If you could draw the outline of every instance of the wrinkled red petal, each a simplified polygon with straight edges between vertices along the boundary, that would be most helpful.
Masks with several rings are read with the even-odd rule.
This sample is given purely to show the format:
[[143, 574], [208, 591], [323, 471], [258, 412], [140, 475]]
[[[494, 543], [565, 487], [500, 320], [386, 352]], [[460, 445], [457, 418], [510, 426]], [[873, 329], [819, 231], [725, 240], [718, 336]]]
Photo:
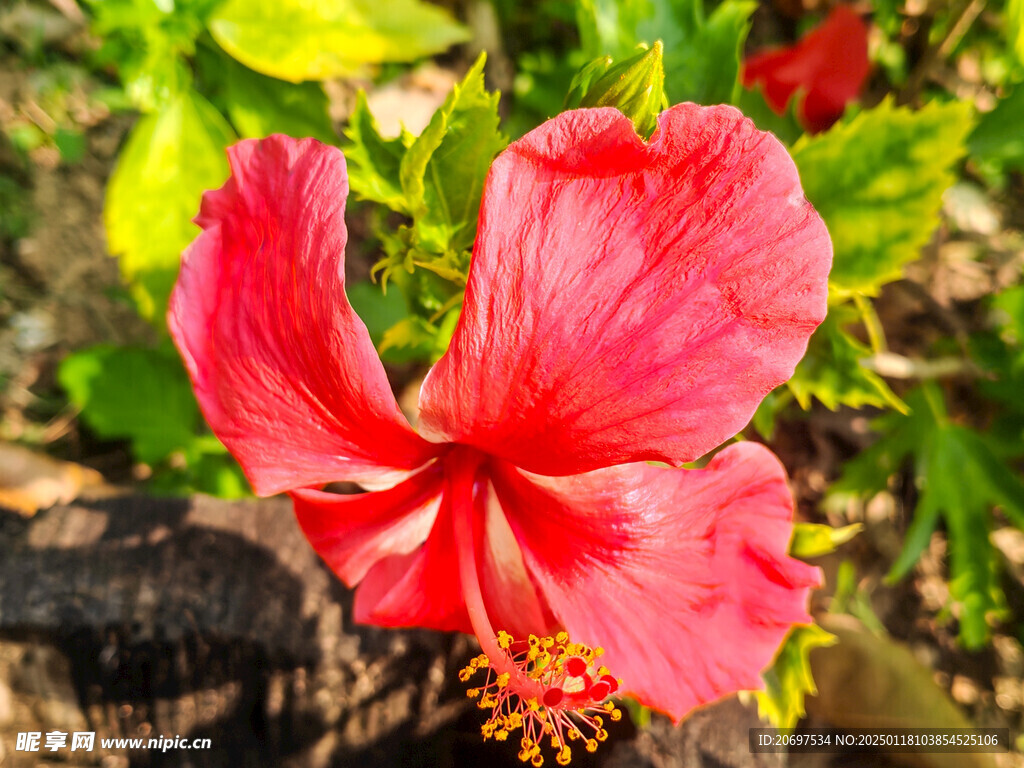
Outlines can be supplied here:
[[233, 175], [220, 190], [205, 193], [197, 223], [204, 230], [184, 254], [181, 275], [172, 296], [168, 318], [169, 328], [188, 368], [200, 406], [212, 429], [239, 461], [256, 490], [261, 495], [338, 480], [376, 480], [421, 466], [436, 450], [413, 432], [399, 409], [364, 325], [352, 310], [344, 293], [344, 252], [347, 236], [343, 215], [348, 188], [344, 159], [340, 151], [311, 140], [297, 141], [280, 135], [260, 141], [244, 141], [228, 150]]
[[466, 443], [540, 474], [572, 474], [614, 464], [656, 459], [676, 464], [698, 457], [740, 430], [768, 391], [789, 377], [826, 309], [826, 281], [832, 250], [824, 224], [803, 197], [796, 169], [782, 145], [732, 108], [683, 104], [664, 112], [649, 145], [640, 140], [628, 119], [615, 109], [580, 110], [561, 114], [517, 142], [496, 159], [487, 180], [463, 313], [449, 350], [428, 375], [421, 392], [420, 430], [428, 439]]
[[435, 464], [391, 489], [354, 495], [342, 495], [313, 490], [298, 490], [291, 493], [297, 518], [304, 533], [316, 551], [347, 585], [353, 586], [364, 577], [369, 568], [387, 556], [410, 554], [425, 542], [436, 517], [443, 487], [443, 476], [439, 467]]
[[[441, 630], [455, 630], [473, 634], [463, 598], [453, 526], [450, 493], [446, 492], [441, 508], [425, 545], [413, 555], [387, 558], [368, 572], [356, 592], [355, 617], [357, 621], [384, 626], [415, 626]], [[482, 521], [473, 556], [478, 565], [482, 591], [488, 614], [496, 626], [522, 637], [532, 632], [544, 632], [553, 625], [550, 611], [540, 601], [526, 570], [519, 547], [504, 514], [494, 501], [493, 491], [485, 480], [477, 484], [476, 513]]]
[[524, 560], [549, 605], [574, 640], [605, 648], [604, 662], [641, 701], [679, 719], [697, 706], [739, 690], [761, 688], [760, 673], [770, 662], [792, 624], [812, 621], [806, 610], [810, 588], [818, 583], [818, 570], [786, 556], [791, 531], [792, 501], [781, 464], [764, 446], [743, 442], [719, 452], [704, 470], [674, 470], [636, 463], [568, 478], [529, 476], [505, 464], [494, 475], [495, 488], [523, 550]]
[[356, 589], [353, 615], [356, 622], [388, 627], [419, 627], [444, 631], [473, 632], [463, 599], [450, 511], [443, 500], [442, 505], [425, 544], [413, 553], [385, 558], [372, 567]]
[[819, 132], [826, 129], [842, 116], [847, 103], [857, 97], [869, 74], [868, 45], [868, 29], [860, 17], [848, 6], [840, 5], [833, 9], [824, 23], [792, 46], [757, 53], [744, 60], [742, 82], [748, 88], [760, 83], [767, 103], [777, 114], [783, 114], [789, 101], [799, 89], [806, 95], [797, 111], [802, 122], [811, 132]]

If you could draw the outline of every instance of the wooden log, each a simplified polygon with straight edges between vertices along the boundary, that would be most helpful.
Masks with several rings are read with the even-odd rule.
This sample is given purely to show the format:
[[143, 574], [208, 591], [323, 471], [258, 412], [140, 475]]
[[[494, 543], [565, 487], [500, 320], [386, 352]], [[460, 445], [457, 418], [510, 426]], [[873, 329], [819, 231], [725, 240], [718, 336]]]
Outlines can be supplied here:
[[[477, 647], [469, 637], [418, 630], [387, 630], [353, 623], [351, 594], [320, 561], [298, 529], [287, 498], [237, 501], [124, 497], [54, 508], [29, 519], [0, 511], [0, 743], [14, 766], [44, 764], [95, 766], [271, 766], [275, 767], [518, 765], [515, 746], [479, 740], [480, 712], [470, 707], [456, 673]], [[579, 754], [573, 766], [780, 766], [784, 756], [747, 754], [747, 729], [759, 723], [734, 700], [700, 712], [678, 729], [661, 720], [640, 734], [626, 722], [596, 755]], [[17, 731], [96, 731], [97, 745], [93, 752], [13, 753]], [[159, 738], [210, 738], [209, 750], [100, 749], [100, 738]]]

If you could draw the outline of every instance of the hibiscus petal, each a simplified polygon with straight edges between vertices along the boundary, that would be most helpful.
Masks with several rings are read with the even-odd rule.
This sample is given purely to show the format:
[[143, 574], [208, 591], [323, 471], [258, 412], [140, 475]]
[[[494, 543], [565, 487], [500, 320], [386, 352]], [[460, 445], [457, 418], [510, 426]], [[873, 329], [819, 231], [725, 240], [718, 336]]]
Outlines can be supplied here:
[[574, 640], [605, 648], [604, 662], [641, 701], [679, 719], [695, 707], [734, 692], [761, 687], [760, 672], [768, 666], [792, 624], [811, 621], [806, 609], [810, 588], [819, 582], [818, 570], [786, 556], [791, 531], [792, 501], [781, 464], [764, 446], [744, 442], [721, 451], [704, 470], [676, 470], [636, 464], [565, 478], [529, 476], [506, 464], [495, 474], [494, 486], [522, 548], [524, 560], [548, 604]]
[[702, 455], [744, 427], [765, 394], [790, 376], [813, 330], [824, 316], [831, 247], [824, 224], [803, 196], [796, 170], [782, 145], [732, 108], [682, 104], [663, 113], [649, 145], [641, 142], [628, 119], [613, 108], [562, 113], [510, 147], [495, 162], [488, 177], [463, 313], [449, 350], [428, 375], [421, 392], [420, 430], [428, 439], [467, 443], [538, 474], [572, 474], [615, 464], [655, 459], [678, 464]]
[[[355, 615], [356, 621], [386, 626], [414, 626], [449, 631], [474, 632], [465, 607], [459, 572], [459, 559], [454, 532], [450, 491], [446, 495], [425, 545], [413, 555], [388, 558], [370, 570], [356, 591]], [[524, 636], [531, 632], [543, 633], [553, 626], [553, 618], [547, 606], [541, 603], [526, 570], [519, 547], [504, 514], [494, 502], [493, 491], [485, 481], [477, 484], [476, 511], [483, 523], [478, 530], [472, 555], [477, 564], [482, 592], [490, 620], [505, 630]]]
[[171, 298], [168, 320], [171, 333], [184, 358], [201, 407], [212, 429], [239, 461], [256, 490], [261, 495], [338, 480], [376, 480], [423, 465], [437, 450], [414, 433], [399, 409], [369, 335], [344, 295], [344, 251], [347, 235], [343, 217], [348, 185], [342, 152], [312, 140], [297, 141], [280, 135], [260, 141], [244, 141], [228, 150], [232, 176], [220, 190], [205, 193], [197, 224], [204, 230], [184, 254], [180, 278]]
[[745, 60], [741, 77], [746, 88], [760, 83], [768, 105], [778, 114], [783, 114], [789, 101], [798, 90], [802, 90], [806, 95], [798, 111], [804, 125], [813, 133], [825, 130], [841, 117], [847, 103], [857, 97], [869, 73], [868, 44], [868, 29], [857, 13], [847, 6], [839, 5], [832, 10], [825, 22], [794, 45], [756, 53]]
[[391, 489], [362, 494], [342, 495], [313, 490], [298, 490], [291, 493], [298, 522], [314, 549], [348, 586], [353, 586], [362, 580], [369, 568], [385, 557], [408, 554], [420, 547], [426, 539], [436, 518], [443, 486], [443, 476], [439, 467], [435, 464]]

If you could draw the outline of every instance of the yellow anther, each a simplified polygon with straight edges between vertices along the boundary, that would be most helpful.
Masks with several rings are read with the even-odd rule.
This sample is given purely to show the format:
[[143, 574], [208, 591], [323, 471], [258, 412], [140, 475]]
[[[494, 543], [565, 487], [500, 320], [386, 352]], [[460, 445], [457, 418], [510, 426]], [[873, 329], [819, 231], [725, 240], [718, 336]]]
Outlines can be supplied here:
[[599, 657], [603, 656], [604, 652], [604, 651], [603, 647], [596, 647], [593, 652], [595, 657]]
[[[604, 650], [571, 641], [567, 632], [560, 631], [553, 636], [529, 635], [525, 644], [517, 640], [508, 632], [500, 630], [493, 642], [501, 651], [501, 658], [492, 663], [486, 654], [477, 655], [458, 675], [465, 683], [479, 670], [487, 670], [485, 684], [467, 689], [467, 697], [477, 700], [479, 709], [490, 710], [488, 722], [480, 728], [483, 738], [503, 741], [512, 740], [518, 732], [521, 737], [519, 759], [534, 766], [542, 766], [545, 758], [541, 748], [553, 750], [558, 766], [568, 765], [572, 756], [567, 742], [580, 741], [589, 753], [609, 737], [604, 727], [606, 718], [617, 722], [623, 715], [611, 702], [600, 702], [592, 696], [591, 687], [597, 685], [600, 677], [611, 674], [605, 666], [598, 668], [594, 661]], [[603, 684], [593, 694], [608, 689]]]

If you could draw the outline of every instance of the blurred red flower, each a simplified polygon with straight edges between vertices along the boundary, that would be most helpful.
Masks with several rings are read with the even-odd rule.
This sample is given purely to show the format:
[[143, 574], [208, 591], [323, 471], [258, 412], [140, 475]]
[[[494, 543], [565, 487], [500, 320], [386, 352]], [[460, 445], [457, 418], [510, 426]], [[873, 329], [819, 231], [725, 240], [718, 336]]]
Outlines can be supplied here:
[[[222, 189], [206, 194], [197, 221], [204, 231], [185, 253], [168, 319], [209, 425], [238, 459], [259, 495], [290, 491], [300, 523], [314, 547], [355, 593], [355, 617], [360, 622], [475, 632], [488, 658], [473, 663], [497, 675], [477, 692], [499, 712], [485, 728], [539, 727], [528, 705], [512, 718], [512, 694], [543, 707], [551, 723], [600, 702], [619, 682], [595, 662], [597, 651], [567, 638], [604, 646], [604, 660], [642, 702], [680, 718], [698, 705], [761, 683], [759, 677], [793, 623], [808, 622], [807, 597], [818, 571], [787, 556], [793, 506], [782, 465], [764, 446], [743, 442], [719, 452], [703, 470], [679, 470], [645, 462], [679, 464], [698, 458], [743, 428], [766, 393], [789, 377], [824, 314], [831, 247], [824, 224], [803, 196], [795, 167], [781, 144], [730, 107], [683, 105], [664, 111], [648, 144], [614, 108], [565, 112], [513, 144], [496, 159], [487, 178], [462, 315], [449, 349], [421, 386], [419, 433], [403, 417], [365, 328], [348, 303], [344, 290], [346, 170], [342, 152], [313, 141], [278, 137], [240, 143], [229, 151], [232, 175]], [[338, 479], [356, 481], [371, 491], [345, 497], [316, 489]], [[541, 680], [537, 657], [560, 659]], [[588, 746], [603, 732], [594, 718]]]
[[811, 132], [820, 132], [834, 124], [842, 115], [848, 102], [857, 97], [869, 73], [867, 27], [858, 15], [847, 6], [837, 5], [831, 12], [825, 22], [791, 46], [759, 52], [745, 59], [742, 75], [743, 86], [749, 88], [760, 85], [767, 104], [777, 114], [784, 114], [790, 100], [798, 91], [803, 95], [796, 113], [802, 125]]

